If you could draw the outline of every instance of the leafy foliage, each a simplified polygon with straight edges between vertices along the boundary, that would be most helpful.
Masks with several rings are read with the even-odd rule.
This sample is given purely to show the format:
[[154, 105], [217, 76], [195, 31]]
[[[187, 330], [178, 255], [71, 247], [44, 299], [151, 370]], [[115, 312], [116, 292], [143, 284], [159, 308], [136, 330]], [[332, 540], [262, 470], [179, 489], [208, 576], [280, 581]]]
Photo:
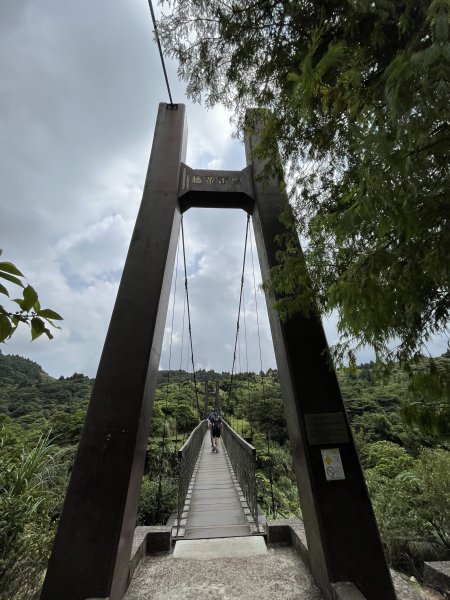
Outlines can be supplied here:
[[140, 500], [136, 525], [160, 524], [163, 525], [167, 522], [176, 505], [177, 494], [178, 488], [176, 479], [172, 477], [153, 480], [146, 475], [143, 479], [142, 483]]
[[[0, 580], [0, 598], [11, 600], [31, 600], [39, 587], [62, 504], [66, 485], [81, 430], [93, 381], [78, 372], [67, 378], [53, 379], [34, 362], [17, 356], [5, 356], [0, 353]], [[419, 578], [423, 559], [445, 560], [448, 555], [448, 447], [432, 433], [404, 425], [400, 413], [408, 398], [420, 388], [420, 369], [410, 374], [396, 368], [382, 379], [375, 364], [369, 364], [337, 372], [369, 485], [387, 556], [393, 566]], [[269, 518], [302, 516], [292, 464], [292, 455], [286, 431], [277, 372], [270, 370], [266, 373], [238, 373], [230, 393], [230, 373], [201, 373], [202, 380], [218, 381], [222, 409], [243, 436], [250, 438], [257, 451], [258, 487], [259, 504]], [[172, 513], [177, 493], [177, 451], [198, 421], [196, 409], [197, 400], [192, 378], [179, 373], [161, 373], [154, 405], [151, 434], [148, 442], [137, 524], [164, 524]], [[450, 358], [442, 357], [435, 359], [437, 369], [448, 367]], [[436, 395], [448, 389], [436, 384]]]
[[[53, 327], [59, 328], [53, 321], [62, 319], [61, 315], [50, 309], [42, 309], [40, 303], [37, 293], [32, 286], [24, 283], [24, 275], [13, 263], [4, 261], [0, 263], [0, 279], [1, 279], [22, 288], [22, 298], [13, 299], [12, 302], [19, 306], [19, 310], [12, 312], [0, 305], [0, 343], [5, 341], [13, 335], [20, 323], [28, 324], [31, 329], [31, 336], [33, 341], [45, 333], [50, 340], [53, 336], [47, 326], [48, 323]], [[10, 297], [7, 287], [0, 282], [0, 294]], [[3, 253], [0, 248], [0, 255]]]
[[[398, 446], [389, 442], [378, 442], [378, 448], [368, 447], [366, 451], [374, 463], [366, 472], [370, 492], [388, 561], [400, 569], [414, 574], [419, 577], [421, 564], [423, 560], [447, 560], [450, 556], [450, 455], [448, 451], [433, 449], [424, 449], [416, 460], [412, 459]], [[381, 449], [380, 444], [385, 444]]]
[[[247, 107], [260, 106], [259, 144], [254, 150], [256, 156], [266, 161], [266, 172], [281, 177], [279, 155], [289, 171], [292, 210], [284, 215], [291, 233], [279, 240], [278, 263], [265, 286], [273, 292], [282, 318], [317, 305], [323, 313], [337, 312], [340, 341], [334, 352], [338, 359], [364, 345], [374, 346], [378, 360], [398, 360], [405, 365], [418, 356], [434, 334], [446, 334], [450, 305], [449, 293], [450, 217], [448, 166], [450, 73], [449, 0], [364, 1], [319, 3], [309, 0], [264, 0], [260, 2], [210, 0], [167, 0], [171, 12], [159, 21], [165, 51], [179, 62], [179, 74], [187, 83], [187, 95], [210, 106], [220, 103], [234, 112], [238, 129], [255, 125], [244, 118]], [[403, 413], [410, 422], [418, 423], [427, 431], [445, 433], [450, 409], [445, 392], [436, 400], [421, 392]], [[306, 241], [304, 256], [294, 242], [299, 232]], [[432, 364], [428, 389], [433, 386]]]
[[[92, 388], [92, 380], [83, 375], [75, 374], [67, 378], [62, 377], [57, 380], [45, 373], [36, 363], [18, 356], [9, 355], [5, 356], [0, 353], [0, 412], [12, 417], [17, 422], [27, 426], [36, 426], [40, 421], [40, 426], [47, 431], [54, 426], [53, 435], [59, 435], [57, 421], [62, 419], [56, 415], [61, 412], [65, 414], [67, 430], [71, 427], [70, 423], [73, 415], [86, 409]], [[83, 415], [79, 414], [75, 419], [80, 423], [84, 420]], [[61, 440], [61, 446], [65, 443]]]
[[402, 418], [409, 425], [417, 425], [424, 432], [433, 434], [448, 439], [450, 435], [450, 360], [445, 356], [434, 359], [430, 359], [424, 364], [419, 364], [411, 373], [409, 385], [410, 401], [404, 404], [402, 408]]
[[[61, 452], [51, 445], [48, 436], [40, 437], [36, 443], [29, 448], [20, 446], [14, 430], [10, 432], [8, 420], [0, 429], [0, 597], [10, 600], [21, 600], [31, 597], [41, 582], [51, 546], [67, 480], [67, 470]], [[16, 447], [15, 453], [12, 446]]]

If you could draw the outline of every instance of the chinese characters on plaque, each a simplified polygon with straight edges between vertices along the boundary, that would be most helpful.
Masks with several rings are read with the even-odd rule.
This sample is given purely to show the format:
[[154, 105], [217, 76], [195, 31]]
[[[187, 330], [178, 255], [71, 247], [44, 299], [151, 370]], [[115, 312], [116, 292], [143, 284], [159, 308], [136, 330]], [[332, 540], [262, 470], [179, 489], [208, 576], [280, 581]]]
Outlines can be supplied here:
[[[236, 176], [214, 176], [206, 175], [202, 176], [196, 175], [192, 175], [192, 184], [208, 184], [206, 185], [220, 184], [224, 185], [229, 183], [234, 184], [240, 184], [240, 177]], [[187, 183], [189, 178], [189, 174], [187, 177]]]

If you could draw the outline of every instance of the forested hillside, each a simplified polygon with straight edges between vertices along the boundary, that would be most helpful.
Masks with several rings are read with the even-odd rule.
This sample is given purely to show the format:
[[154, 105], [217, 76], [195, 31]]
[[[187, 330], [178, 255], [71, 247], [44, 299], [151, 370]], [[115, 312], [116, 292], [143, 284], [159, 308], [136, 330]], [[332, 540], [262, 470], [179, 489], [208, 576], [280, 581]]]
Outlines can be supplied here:
[[[72, 463], [85, 416], [93, 381], [80, 373], [55, 379], [46, 374], [39, 365], [25, 358], [0, 354], [0, 599], [30, 599], [38, 587], [48, 557]], [[338, 375], [377, 517], [387, 557], [392, 566], [420, 579], [423, 560], [450, 559], [450, 455], [445, 439], [406, 426], [402, 407], [411, 405], [411, 381], [404, 371], [394, 369], [383, 378], [371, 363], [349, 370], [340, 370]], [[239, 433], [252, 441], [258, 452], [259, 502], [269, 518], [301, 516], [283, 410], [277, 371], [271, 369], [265, 373], [236, 374], [230, 391], [230, 373], [196, 372], [196, 390], [192, 373], [160, 371], [138, 517], [139, 524], [165, 523], [173, 509], [176, 496], [176, 451], [199, 420], [198, 407], [203, 410], [205, 380], [212, 393], [218, 381], [222, 413]], [[450, 358], [436, 358], [437, 366], [449, 368]]]

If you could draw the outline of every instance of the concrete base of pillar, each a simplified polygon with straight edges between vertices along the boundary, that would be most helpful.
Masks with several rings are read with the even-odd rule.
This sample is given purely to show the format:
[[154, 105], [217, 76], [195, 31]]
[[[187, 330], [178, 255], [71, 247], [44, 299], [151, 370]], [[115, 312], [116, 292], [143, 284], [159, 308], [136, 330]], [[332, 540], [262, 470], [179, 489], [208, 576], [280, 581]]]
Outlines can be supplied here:
[[165, 526], [138, 526], [135, 530], [130, 561], [130, 565], [128, 581], [128, 586], [132, 578], [141, 559], [148, 555], [167, 552], [171, 551], [172, 542], [171, 531], [171, 527]]
[[424, 563], [424, 584], [438, 591], [443, 594], [445, 598], [450, 599], [450, 561], [433, 561]]
[[[287, 545], [292, 547], [301, 558], [306, 567], [310, 570], [310, 564], [307, 541], [303, 522], [299, 519], [281, 519], [267, 522], [268, 536], [268, 542], [270, 545], [279, 546]], [[334, 600], [365, 600], [365, 597], [352, 582], [337, 582], [331, 584]]]

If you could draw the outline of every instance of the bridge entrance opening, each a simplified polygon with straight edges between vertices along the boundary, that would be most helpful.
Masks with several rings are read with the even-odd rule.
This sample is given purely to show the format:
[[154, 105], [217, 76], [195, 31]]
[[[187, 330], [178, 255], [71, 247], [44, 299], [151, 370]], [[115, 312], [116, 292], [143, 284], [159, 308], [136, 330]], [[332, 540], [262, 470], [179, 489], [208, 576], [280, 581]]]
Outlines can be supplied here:
[[[88, 598], [121, 599], [127, 587], [130, 555], [170, 290], [182, 213], [193, 207], [239, 208], [252, 215], [255, 239], [263, 280], [268, 279], [279, 249], [276, 239], [282, 239], [288, 231], [279, 218], [288, 203], [277, 179], [261, 179], [264, 164], [252, 154], [258, 138], [257, 129], [249, 130], [245, 135], [247, 164], [241, 171], [212, 171], [198, 170], [187, 164], [185, 156], [187, 139], [184, 106], [160, 104], [144, 193], [104, 347], [82, 435], [40, 600], [84, 600]], [[316, 313], [296, 314], [283, 323], [267, 297], [267, 306], [306, 533], [311, 571], [325, 598], [333, 598], [332, 583], [352, 581], [368, 600], [395, 600], [395, 595], [335, 373], [332, 368], [322, 324]]]

